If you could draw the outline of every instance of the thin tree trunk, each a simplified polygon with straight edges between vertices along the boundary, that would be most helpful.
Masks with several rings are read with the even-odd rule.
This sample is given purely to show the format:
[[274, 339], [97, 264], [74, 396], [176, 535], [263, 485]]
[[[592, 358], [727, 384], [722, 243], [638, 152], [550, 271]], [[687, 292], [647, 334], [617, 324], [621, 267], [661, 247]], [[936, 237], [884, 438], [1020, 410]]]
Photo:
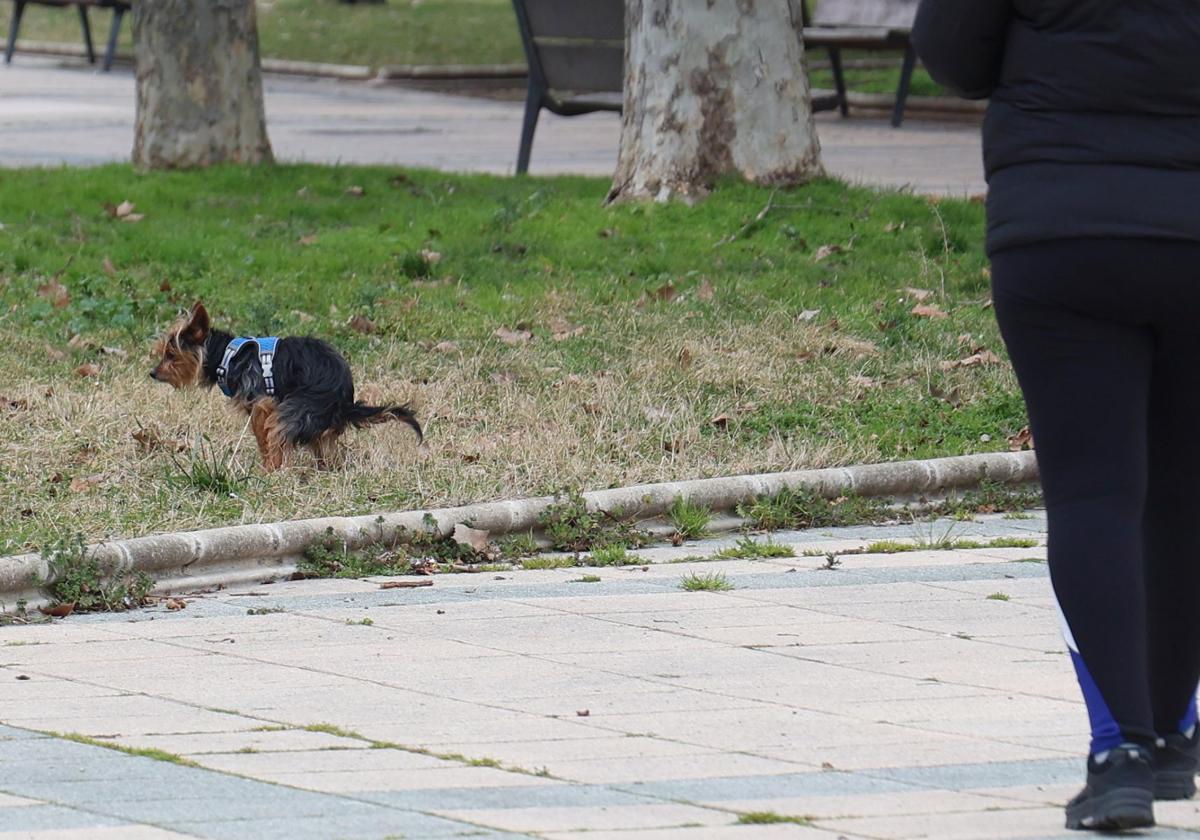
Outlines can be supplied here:
[[133, 4], [133, 29], [137, 70], [137, 113], [133, 163], [142, 169], [203, 167], [224, 162], [252, 164], [273, 162], [265, 121], [254, 0], [140, 0]]
[[803, 182], [823, 173], [803, 47], [799, 0], [626, 0], [626, 73], [620, 155], [609, 200], [690, 198], [704, 195], [718, 177], [732, 174], [760, 184], [785, 185]]

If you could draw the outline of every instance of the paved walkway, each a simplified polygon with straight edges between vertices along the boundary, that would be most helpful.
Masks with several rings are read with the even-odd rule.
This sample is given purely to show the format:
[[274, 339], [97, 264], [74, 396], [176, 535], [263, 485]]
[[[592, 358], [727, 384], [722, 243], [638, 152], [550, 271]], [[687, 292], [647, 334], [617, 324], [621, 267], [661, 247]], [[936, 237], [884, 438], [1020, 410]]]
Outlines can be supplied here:
[[[1063, 838], [1061, 804], [1081, 783], [1087, 721], [1059, 635], [1040, 547], [845, 556], [835, 569], [824, 569], [826, 552], [865, 545], [868, 540], [1012, 535], [1044, 540], [1044, 520], [989, 517], [977, 522], [776, 534], [801, 557], [757, 561], [665, 562], [710, 554], [733, 538], [644, 552], [653, 565], [591, 571], [600, 581], [583, 582], [577, 569], [438, 576], [431, 588], [383, 590], [377, 580], [303, 581], [196, 597], [182, 611], [75, 617], [50, 625], [3, 629], [0, 648], [0, 838], [314, 838], [459, 837], [618, 840], [756, 838]], [[1195, 803], [1160, 803], [1158, 837], [1196, 837], [1200, 820]], [[681, 592], [682, 575], [720, 571], [735, 588], [724, 592]], [[124, 748], [163, 751], [145, 758], [63, 738], [68, 733]], [[739, 826], [754, 811], [797, 818], [800, 822]]]
[[[510, 173], [514, 166], [523, 106], [519, 103], [461, 97], [358, 83], [268, 76], [266, 102], [270, 136], [279, 159], [290, 161], [397, 164], [460, 171]], [[10, 67], [0, 67], [0, 166], [89, 165], [128, 159], [133, 139], [135, 85], [127, 69], [101, 75], [81, 64], [18, 54]], [[850, 181], [956, 195], [984, 192], [978, 126], [966, 122], [940, 124], [911, 118], [901, 130], [893, 130], [883, 119], [822, 114], [818, 123], [827, 170]], [[565, 119], [544, 112], [535, 143], [532, 170], [535, 174], [566, 173], [610, 175], [615, 167], [620, 117], [609, 113]]]

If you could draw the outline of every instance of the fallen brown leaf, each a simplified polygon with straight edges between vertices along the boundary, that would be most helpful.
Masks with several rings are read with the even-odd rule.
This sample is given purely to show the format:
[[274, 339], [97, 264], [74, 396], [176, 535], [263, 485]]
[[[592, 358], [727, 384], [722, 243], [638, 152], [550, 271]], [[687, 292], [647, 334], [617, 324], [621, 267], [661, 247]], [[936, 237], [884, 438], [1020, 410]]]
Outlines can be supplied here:
[[24, 399], [11, 398], [0, 396], [0, 406], [14, 411], [28, 410], [28, 401]]
[[459, 346], [456, 342], [447, 340], [448, 341], [442, 341], [434, 345], [432, 349], [441, 353], [451, 353], [459, 351]]
[[984, 350], [959, 360], [950, 360], [941, 362], [940, 366], [943, 371], [947, 371], [959, 368], [999, 364], [1003, 361], [998, 356], [990, 351]]
[[349, 320], [348, 324], [352, 330], [360, 333], [367, 334], [376, 332], [376, 326], [371, 319], [361, 314], [356, 314]]
[[317, 243], [318, 237], [314, 234], [308, 234], [299, 238], [298, 244], [303, 245], [311, 245]]
[[479, 554], [485, 554], [489, 547], [489, 533], [485, 530], [477, 529], [458, 523], [455, 527], [452, 537], [458, 544], [467, 546]]
[[104, 478], [103, 474], [95, 474], [87, 476], [73, 478], [69, 484], [69, 491], [77, 493], [82, 493], [89, 492], [97, 487]]
[[819, 316], [821, 310], [817, 309], [812, 309], [808, 310], [803, 310], [797, 317], [798, 320], [806, 322], [812, 321], [818, 314]]
[[879, 387], [879, 381], [868, 376], [858, 374], [850, 377], [848, 381], [851, 386], [868, 389]]
[[715, 292], [715, 288], [708, 278], [704, 278], [699, 286], [697, 290], [697, 296], [700, 301], [710, 301], [714, 298]]
[[102, 270], [110, 277], [116, 275], [116, 270], [114, 265], [109, 257], [105, 256], [102, 262]]
[[132, 202], [125, 200], [115, 207], [115, 216], [118, 218], [124, 218], [129, 216], [135, 210], [135, 206]]
[[76, 374], [82, 377], [97, 377], [100, 373], [100, 366], [93, 362], [86, 362], [75, 369]]
[[934, 292], [931, 290], [911, 287], [907, 287], [903, 290], [907, 295], [919, 302], [923, 302], [933, 296]]
[[582, 326], [575, 326], [563, 320], [555, 320], [550, 325], [552, 332], [552, 339], [557, 342], [563, 341], [583, 335], [586, 331], [586, 327]]
[[843, 246], [835, 244], [827, 244], [819, 247], [814, 255], [814, 262], [820, 262], [836, 254], [844, 253], [845, 249]]
[[442, 259], [442, 255], [440, 252], [428, 249], [421, 249], [420, 255], [427, 265], [437, 265]]
[[576, 711], [576, 715], [582, 717], [586, 717], [590, 715], [590, 709], [580, 709]]
[[70, 303], [70, 295], [68, 289], [55, 278], [52, 279], [37, 287], [36, 293], [38, 296], [49, 300], [54, 308], [64, 308]]
[[355, 197], [362, 197], [365, 195], [365, 191], [363, 187], [357, 185], [349, 187], [345, 192], [348, 195]]
[[1017, 452], [1027, 449], [1031, 450], [1035, 448], [1033, 438], [1029, 427], [1025, 426], [1015, 434], [1007, 438], [1010, 451]]
[[429, 586], [433, 586], [433, 580], [428, 578], [420, 580], [410, 580], [388, 581], [380, 584], [380, 589], [409, 588], [413, 588]]
[[725, 414], [720, 414], [713, 417], [709, 422], [714, 427], [723, 430], [727, 429], [728, 426], [731, 419], [729, 415]]
[[39, 610], [42, 614], [53, 617], [63, 618], [69, 615], [73, 612], [75, 606], [75, 602], [63, 602], [47, 607], [40, 607]]
[[919, 317], [940, 318], [946, 318], [948, 314], [935, 305], [918, 304], [911, 310], [912, 314]]
[[661, 301], [668, 302], [674, 300], [678, 295], [678, 291], [673, 283], [668, 282], [653, 292], [655, 298]]
[[171, 283], [167, 280], [163, 280], [160, 284], [159, 288], [161, 292], [168, 292], [172, 291], [172, 287]]
[[525, 329], [512, 330], [502, 327], [494, 331], [494, 335], [506, 344], [515, 346], [527, 343], [533, 338], [532, 332]]

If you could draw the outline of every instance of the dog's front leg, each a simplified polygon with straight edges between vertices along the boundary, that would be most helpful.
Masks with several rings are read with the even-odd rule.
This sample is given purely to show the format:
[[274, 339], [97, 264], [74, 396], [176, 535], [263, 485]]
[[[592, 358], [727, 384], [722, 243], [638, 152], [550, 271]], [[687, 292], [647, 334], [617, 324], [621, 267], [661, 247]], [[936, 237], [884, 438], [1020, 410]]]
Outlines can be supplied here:
[[265, 471], [272, 472], [282, 467], [287, 459], [287, 455], [291, 447], [281, 430], [276, 401], [267, 397], [254, 403], [250, 412], [250, 423], [257, 442]]

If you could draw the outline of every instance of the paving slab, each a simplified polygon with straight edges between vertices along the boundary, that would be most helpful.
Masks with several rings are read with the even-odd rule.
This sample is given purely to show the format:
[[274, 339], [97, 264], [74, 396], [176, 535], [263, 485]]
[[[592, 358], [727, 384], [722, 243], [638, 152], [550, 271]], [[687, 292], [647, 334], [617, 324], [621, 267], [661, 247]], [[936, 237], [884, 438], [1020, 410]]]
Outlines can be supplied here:
[[[0, 837], [245, 838], [525, 837], [718, 838], [1063, 838], [1061, 804], [1082, 781], [1088, 722], [1057, 629], [1044, 563], [1020, 562], [1009, 549], [977, 549], [855, 556], [834, 570], [816, 571], [823, 558], [796, 558], [795, 573], [782, 565], [719, 560], [703, 566], [726, 574], [729, 592], [681, 592], [678, 569], [665, 562], [637, 572], [601, 570], [602, 581], [582, 591], [563, 574], [510, 572], [500, 580], [440, 575], [424, 590], [378, 590], [379, 580], [294, 582], [192, 596], [184, 610], [74, 616], [47, 626], [6, 628], [0, 641]], [[788, 544], [853, 547], [875, 539], [912, 539], [912, 526], [868, 527], [773, 535]], [[1159, 807], [1160, 837], [1183, 836], [1200, 827], [1200, 813], [1192, 802]], [[966, 533], [1044, 535], [1044, 520], [982, 519], [954, 526]], [[740, 825], [739, 815], [757, 811], [808, 818], [806, 824]], [[247, 603], [276, 605], [276, 615], [247, 616]], [[97, 738], [93, 745], [59, 737], [72, 732]], [[161, 751], [132, 756], [110, 747]], [[723, 538], [688, 548], [713, 551]]]
[[[266, 75], [264, 93], [269, 135], [279, 160], [330, 163], [389, 164], [466, 172], [513, 173], [524, 104], [361, 83]], [[77, 61], [22, 55], [0, 72], [0, 167], [91, 165], [128, 160], [132, 148], [135, 109], [133, 76], [127, 67], [100, 74]], [[817, 125], [827, 171], [851, 182], [937, 194], [972, 195], [985, 191], [978, 123], [972, 122], [937, 123], [910, 117], [901, 129], [893, 129], [884, 118], [857, 115], [845, 120], [833, 114], [820, 114]], [[542, 112], [530, 171], [535, 174], [581, 174], [609, 176], [615, 169], [620, 127], [619, 115], [604, 113], [565, 118]]]

